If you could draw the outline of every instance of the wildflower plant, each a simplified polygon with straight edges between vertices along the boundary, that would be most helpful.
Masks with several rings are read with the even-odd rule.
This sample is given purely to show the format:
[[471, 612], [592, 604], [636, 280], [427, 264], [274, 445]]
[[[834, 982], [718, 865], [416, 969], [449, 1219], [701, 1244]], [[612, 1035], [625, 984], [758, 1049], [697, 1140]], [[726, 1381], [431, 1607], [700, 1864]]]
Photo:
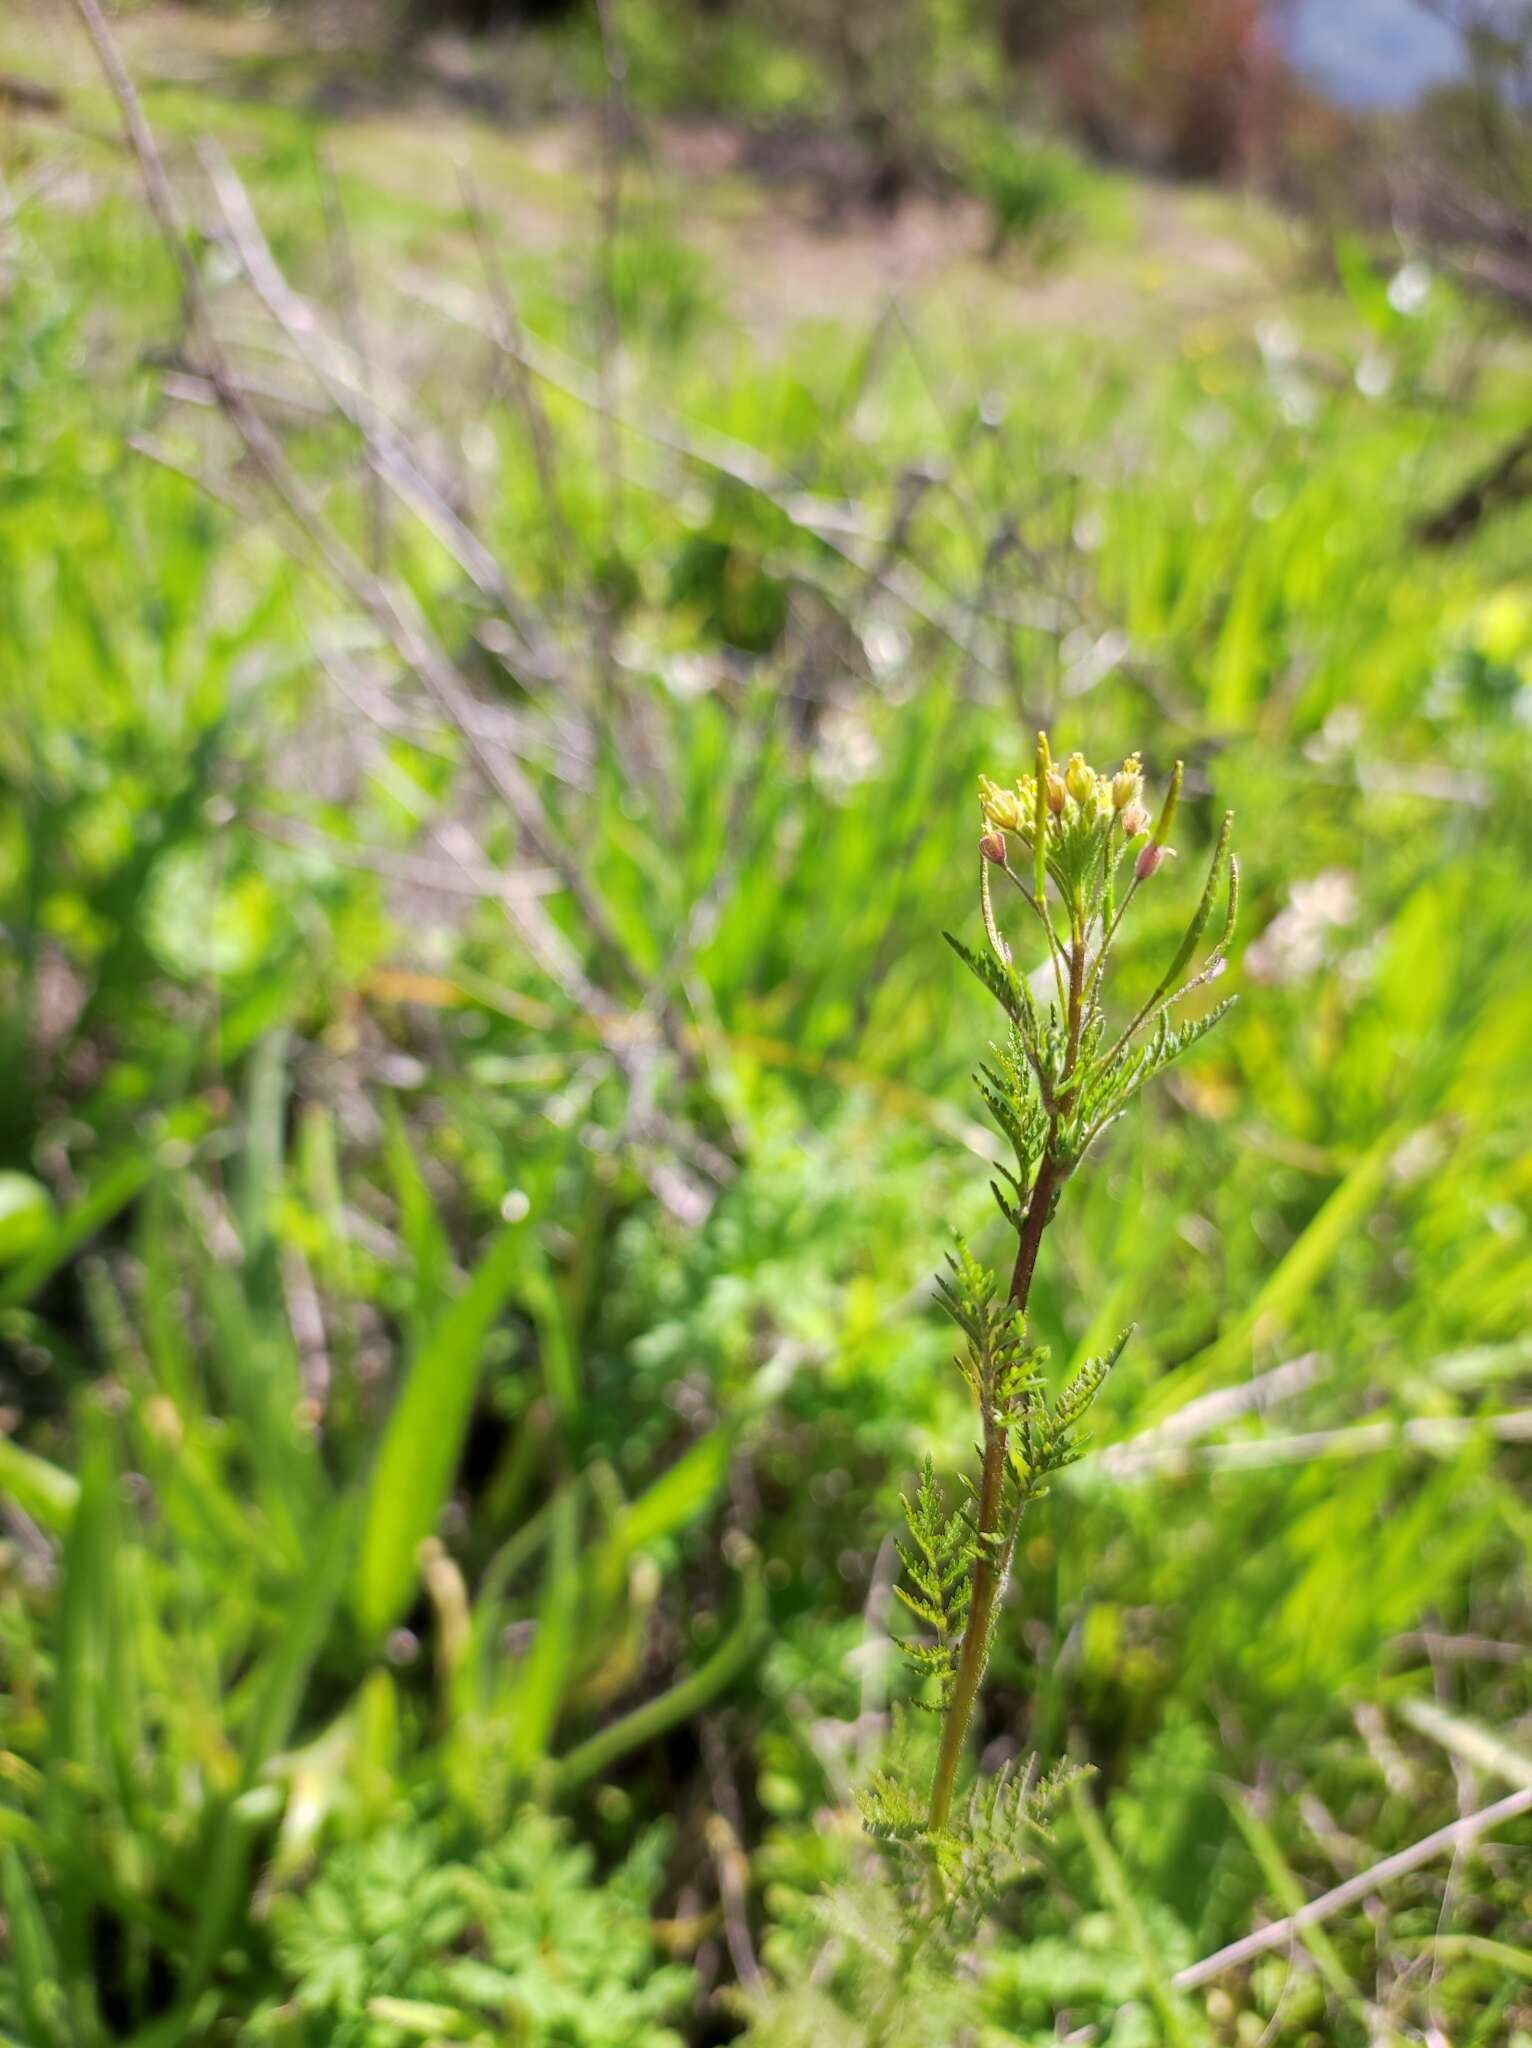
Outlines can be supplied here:
[[[1046, 1350], [1030, 1341], [1027, 1311], [1040, 1245], [1070, 1179], [1094, 1143], [1140, 1091], [1218, 1023], [1233, 997], [1179, 1024], [1175, 1006], [1223, 973], [1238, 904], [1238, 865], [1230, 853], [1232, 812], [1223, 817], [1203, 891], [1178, 947], [1147, 999], [1115, 1029], [1106, 1002], [1110, 957], [1136, 898], [1168, 862], [1184, 769], [1177, 762], [1156, 821], [1146, 806], [1140, 759], [1132, 754], [1113, 775], [1097, 772], [1076, 752], [1059, 768], [1039, 733], [1034, 770], [1008, 787], [980, 778], [979, 899], [987, 945], [977, 952], [948, 933], [949, 943], [1004, 1011], [1005, 1030], [976, 1076], [981, 1095], [1014, 1156], [991, 1185], [1017, 1246], [1006, 1286], [960, 1243], [938, 1290], [964, 1341], [956, 1362], [979, 1410], [981, 1464], [956, 1506], [948, 1506], [929, 1460], [907, 1510], [900, 1597], [921, 1628], [906, 1650], [942, 1729], [929, 1787], [894, 1769], [877, 1776], [862, 1796], [864, 1821], [873, 1837], [914, 1850], [928, 1869], [938, 1917], [971, 1911], [1026, 1869], [1069, 1774], [1002, 1776], [956, 1799], [968, 1731], [991, 1654], [997, 1613], [1024, 1515], [1047, 1491], [1051, 1476], [1083, 1455], [1086, 1420], [1132, 1329], [1050, 1394]], [[1021, 966], [995, 907], [1001, 884], [1036, 957], [1035, 971]], [[1197, 959], [1221, 894], [1225, 904], [1221, 929], [1205, 958]]]

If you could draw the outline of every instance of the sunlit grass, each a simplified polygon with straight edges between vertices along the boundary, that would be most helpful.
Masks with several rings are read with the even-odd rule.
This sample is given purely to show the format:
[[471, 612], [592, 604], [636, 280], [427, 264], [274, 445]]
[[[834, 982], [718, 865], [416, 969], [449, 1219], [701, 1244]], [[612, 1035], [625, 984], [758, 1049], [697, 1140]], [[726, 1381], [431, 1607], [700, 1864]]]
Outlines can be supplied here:
[[[1246, 864], [1239, 1007], [1171, 1090], [1118, 1125], [1040, 1261], [1032, 1314], [1061, 1367], [1140, 1324], [1097, 1420], [1102, 1451], [1062, 1479], [1018, 1553], [980, 1744], [1098, 1763], [1105, 1832], [1063, 1824], [1058, 1883], [1001, 1928], [979, 2020], [1005, 2039], [1051, 2039], [1057, 2010], [1119, 2044], [1185, 2028], [1351, 2039], [1357, 1997], [1421, 2026], [1425, 1977], [1391, 1973], [1440, 1935], [1432, 1993], [1451, 2039], [1497, 2039], [1528, 1930], [1512, 1866], [1465, 1858], [1446, 1922], [1438, 1867], [1393, 1894], [1391, 1927], [1346, 1914], [1301, 1982], [1259, 1964], [1187, 2006], [1165, 1976], [1454, 1816], [1466, 1795], [1427, 1703], [1479, 1730], [1477, 1796], [1497, 1797], [1528, 1749], [1526, 1448], [1499, 1424], [1525, 1407], [1532, 1270], [1532, 957], [1526, 948], [1532, 636], [1523, 509], [1452, 551], [1423, 549], [1414, 526], [1526, 413], [1526, 348], [1442, 283], [1402, 314], [1350, 264], [1345, 290], [1287, 272], [1270, 218], [1254, 226], [1259, 290], [1101, 285], [1133, 261], [1080, 249], [1089, 295], [1036, 326], [982, 261], [886, 316], [751, 325], [738, 296], [749, 261], [640, 171], [616, 273], [619, 487], [588, 403], [602, 335], [591, 186], [477, 136], [467, 141], [527, 331], [554, 350], [555, 525], [518, 396], [493, 354], [468, 202], [424, 139], [176, 86], [149, 95], [175, 152], [204, 128], [223, 134], [294, 279], [333, 309], [340, 294], [315, 153], [336, 163], [378, 383], [571, 661], [570, 729], [515, 675], [492, 617], [439, 545], [391, 505], [388, 555], [487, 704], [531, 720], [528, 771], [646, 974], [687, 957], [646, 1099], [620, 1028], [541, 970], [470, 876], [540, 868], [412, 690], [392, 731], [367, 718], [394, 679], [375, 632], [301, 565], [208, 409], [164, 394], [182, 336], [173, 268], [147, 228], [127, 160], [93, 134], [26, 126], [6, 136], [0, 349], [0, 1165], [18, 1175], [0, 1232], [7, 1535], [0, 1557], [5, 1920], [0, 2025], [25, 2042], [394, 2041], [490, 2024], [455, 1945], [501, 1924], [527, 1873], [495, 1860], [523, 1807], [551, 1800], [625, 1877], [610, 1898], [542, 1825], [523, 1823], [581, 1927], [567, 1971], [627, 2014], [566, 2037], [614, 2048], [675, 2019], [657, 1951], [706, 1961], [729, 1864], [708, 1814], [742, 1830], [745, 1913], [768, 1965], [819, 1950], [808, 1904], [849, 1859], [859, 1719], [885, 1702], [874, 1586], [893, 1505], [925, 1454], [953, 1473], [971, 1437], [926, 1284], [956, 1225], [989, 1257], [1005, 1234], [973, 1172], [980, 1002], [939, 940], [972, 900], [979, 768], [1021, 770], [1039, 717], [1069, 746], [1187, 758], [1186, 864], [1233, 804]], [[343, 534], [367, 547], [371, 504], [355, 438], [277, 400], [289, 447]], [[376, 1870], [394, 1829], [459, 1887], [394, 1976], [388, 1949], [411, 1913]], [[1236, 1404], [1178, 1444], [1144, 1433], [1296, 1359], [1273, 1404]], [[1154, 899], [1119, 969], [1130, 1001], [1180, 932]], [[562, 893], [550, 909], [598, 989], [619, 980]], [[203, 249], [232, 330], [256, 319], [222, 249]], [[753, 483], [685, 452], [710, 429], [756, 460]], [[127, 446], [129, 435], [226, 488], [230, 506]], [[585, 694], [596, 663], [610, 606], [616, 703]], [[1201, 231], [1243, 235], [1237, 208], [1188, 199]], [[546, 244], [516, 241], [518, 204], [542, 210]], [[342, 1898], [364, 1932], [325, 1949]]]

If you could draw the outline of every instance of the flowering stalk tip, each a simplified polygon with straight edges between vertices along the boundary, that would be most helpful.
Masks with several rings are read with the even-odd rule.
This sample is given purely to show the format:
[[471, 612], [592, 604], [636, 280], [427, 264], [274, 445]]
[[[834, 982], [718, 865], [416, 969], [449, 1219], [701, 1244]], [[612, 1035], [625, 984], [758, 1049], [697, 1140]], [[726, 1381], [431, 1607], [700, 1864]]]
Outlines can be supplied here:
[[[1232, 816], [1222, 822], [1201, 902], [1155, 991], [1109, 1044], [1104, 997], [1107, 960], [1136, 890], [1175, 853], [1169, 843], [1185, 771], [1177, 761], [1151, 837], [1140, 756], [1131, 753], [1114, 774], [1098, 773], [1078, 751], [1056, 770], [1046, 734], [1038, 733], [1033, 769], [1008, 788], [981, 777], [980, 903], [990, 948], [981, 954], [949, 941], [1006, 1012], [1010, 1029], [979, 1074], [980, 1092], [1015, 1155], [992, 1186], [1017, 1243], [1008, 1291], [963, 1251], [941, 1293], [968, 1340], [962, 1371], [978, 1401], [982, 1431], [982, 1469], [970, 1503], [948, 1514], [929, 1474], [911, 1519], [917, 1547], [904, 1553], [915, 1588], [900, 1595], [937, 1639], [910, 1645], [915, 1669], [938, 1684], [943, 1733], [923, 1824], [914, 1806], [897, 1824], [906, 1838], [949, 1847], [964, 1825], [953, 1802], [971, 1716], [988, 1663], [994, 1624], [1024, 1511], [1046, 1490], [1047, 1475], [1080, 1455], [1080, 1425], [1127, 1335], [1053, 1398], [1044, 1390], [1043, 1352], [1029, 1343], [1026, 1315], [1040, 1245], [1066, 1184], [1094, 1141], [1146, 1085], [1218, 1022], [1228, 1001], [1177, 1027], [1170, 1015], [1179, 998], [1219, 977], [1225, 964], [1238, 899], [1238, 869], [1229, 852]], [[1014, 883], [1053, 969], [1056, 1000], [1045, 1005], [996, 918], [992, 874]], [[1193, 965], [1226, 862], [1229, 900], [1222, 935], [1199, 967]], [[1032, 889], [1006, 860], [1008, 832], [1032, 846]], [[896, 1819], [873, 1799], [868, 1825], [890, 1831]], [[1131, 857], [1134, 879], [1118, 894], [1117, 872]]]

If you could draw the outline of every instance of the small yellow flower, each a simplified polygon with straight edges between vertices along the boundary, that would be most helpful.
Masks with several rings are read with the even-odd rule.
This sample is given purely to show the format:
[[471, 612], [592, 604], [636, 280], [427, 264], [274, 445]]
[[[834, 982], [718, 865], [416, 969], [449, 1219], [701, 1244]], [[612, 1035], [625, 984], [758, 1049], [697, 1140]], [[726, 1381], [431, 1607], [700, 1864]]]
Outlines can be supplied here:
[[1112, 783], [1112, 795], [1114, 807], [1119, 811], [1124, 811], [1130, 806], [1137, 805], [1144, 789], [1140, 755], [1133, 753], [1127, 757]]
[[1018, 831], [1025, 822], [1022, 799], [1016, 790], [1002, 788], [986, 776], [981, 775], [979, 779], [981, 809], [987, 825], [1002, 830]]
[[1084, 805], [1096, 787], [1096, 776], [1080, 752], [1075, 752], [1069, 758], [1064, 774], [1065, 788], [1077, 804]]

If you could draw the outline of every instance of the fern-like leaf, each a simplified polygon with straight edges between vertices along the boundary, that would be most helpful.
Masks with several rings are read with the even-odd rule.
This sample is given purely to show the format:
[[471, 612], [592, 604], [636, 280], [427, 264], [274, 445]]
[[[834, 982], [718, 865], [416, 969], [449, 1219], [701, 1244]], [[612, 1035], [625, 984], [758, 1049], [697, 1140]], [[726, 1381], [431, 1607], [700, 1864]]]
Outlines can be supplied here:
[[932, 1632], [933, 1640], [907, 1640], [901, 1647], [918, 1677], [938, 1681], [941, 1706], [947, 1703], [955, 1676], [956, 1661], [971, 1598], [970, 1572], [976, 1542], [967, 1503], [949, 1512], [935, 1474], [933, 1461], [926, 1459], [914, 1497], [902, 1497], [911, 1541], [895, 1541], [909, 1583], [894, 1586], [901, 1603]]
[[923, 1837], [927, 1832], [924, 1812], [910, 1790], [892, 1771], [879, 1771], [856, 1794], [857, 1805], [868, 1833], [876, 1840], [907, 1843]]

